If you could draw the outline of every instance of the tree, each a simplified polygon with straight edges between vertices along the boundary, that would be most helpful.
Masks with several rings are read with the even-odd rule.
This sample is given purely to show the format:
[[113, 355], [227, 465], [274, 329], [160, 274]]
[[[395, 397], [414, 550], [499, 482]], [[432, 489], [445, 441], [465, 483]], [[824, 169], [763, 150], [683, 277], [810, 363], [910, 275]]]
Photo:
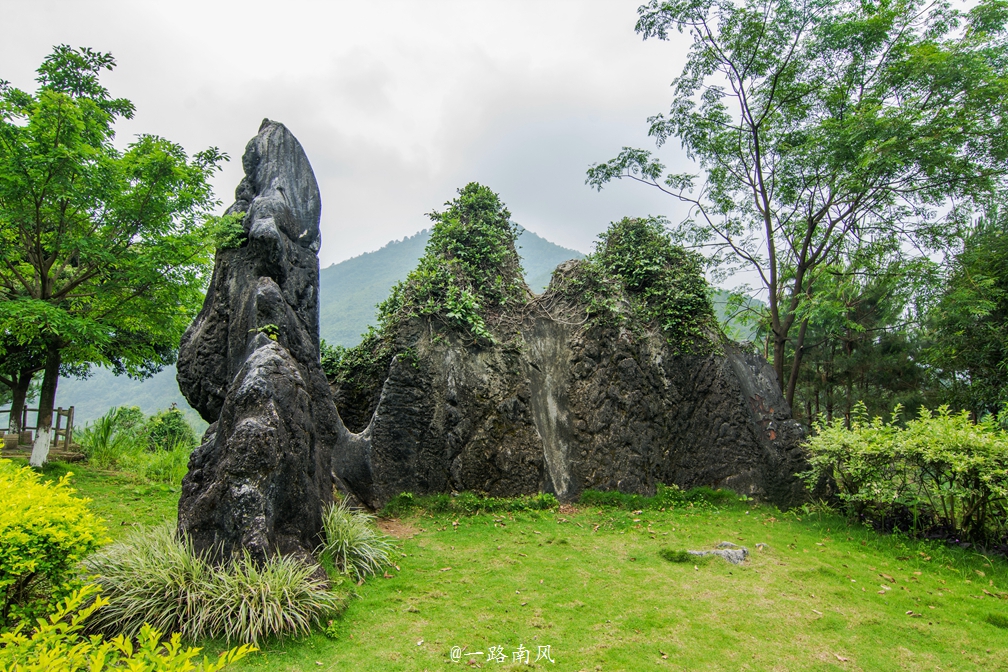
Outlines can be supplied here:
[[795, 390], [794, 414], [810, 424], [822, 415], [828, 423], [841, 416], [849, 427], [855, 407], [862, 403], [870, 417], [889, 415], [897, 404], [913, 410], [930, 401], [930, 376], [922, 361], [918, 312], [915, 302], [919, 295], [917, 283], [906, 281], [911, 277], [930, 279], [934, 277], [933, 264], [927, 261], [918, 262], [909, 270], [897, 262], [887, 263], [888, 255], [881, 251], [869, 258], [860, 258], [850, 266], [824, 269], [818, 284], [814, 310], [809, 315], [803, 366]]
[[[650, 134], [659, 146], [675, 136], [704, 175], [670, 173], [650, 152], [626, 147], [615, 159], [590, 167], [587, 182], [600, 189], [613, 179], [629, 178], [655, 187], [691, 205], [691, 215], [676, 232], [685, 241], [708, 250], [710, 262], [720, 277], [743, 268], [754, 272], [766, 294], [774, 367], [789, 404], [793, 401], [805, 350], [809, 319], [823, 267], [849, 265], [851, 250], [879, 244], [901, 256], [941, 242], [944, 225], [953, 221], [976, 197], [993, 192], [1004, 179], [1008, 154], [1005, 22], [1008, 15], [1006, 0], [983, 0], [964, 14], [939, 1], [926, 4], [913, 0], [863, 2], [820, 0], [654, 0], [639, 9], [638, 31], [646, 38], [668, 39], [671, 30], [688, 31], [693, 39], [686, 66], [673, 83], [675, 99], [668, 114], [650, 118]], [[943, 223], [935, 216], [938, 211], [951, 211]]]
[[110, 366], [118, 372], [141, 378], [173, 362], [181, 333], [198, 310], [212, 251], [203, 221], [215, 204], [208, 179], [226, 157], [213, 147], [189, 158], [180, 146], [154, 135], [140, 135], [122, 152], [113, 145], [115, 120], [133, 117], [134, 106], [126, 99], [112, 97], [99, 81], [100, 72], [116, 65], [110, 54], [60, 45], [38, 68], [39, 89], [32, 95], [0, 82], [0, 358], [20, 350], [26, 363], [19, 376], [41, 365], [38, 432], [31, 463], [40, 465], [48, 453], [53, 404], [61, 368], [85, 373], [91, 365]]
[[29, 398], [37, 395], [38, 389], [33, 396], [31, 391], [36, 373], [44, 367], [36, 349], [15, 345], [3, 348], [3, 359], [0, 363], [0, 386], [0, 405], [10, 404], [7, 431], [15, 435], [22, 431], [22, 411]]
[[962, 248], [949, 260], [946, 284], [930, 315], [930, 340], [928, 361], [934, 367], [947, 402], [956, 407], [969, 409], [977, 420], [986, 414], [996, 414], [1008, 401], [1008, 209], [1003, 205], [990, 207], [971, 233], [963, 242]]

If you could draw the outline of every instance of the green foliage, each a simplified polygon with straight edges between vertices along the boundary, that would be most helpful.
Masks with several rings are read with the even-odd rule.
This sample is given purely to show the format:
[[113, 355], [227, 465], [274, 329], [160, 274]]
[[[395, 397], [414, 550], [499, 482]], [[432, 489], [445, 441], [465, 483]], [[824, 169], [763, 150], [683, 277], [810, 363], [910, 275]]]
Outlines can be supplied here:
[[1008, 400], [1008, 204], [1003, 203], [991, 207], [963, 242], [963, 247], [951, 259], [947, 282], [930, 316], [931, 340], [927, 360], [933, 365], [947, 401], [956, 407], [968, 408], [978, 416], [997, 412]]
[[102, 636], [84, 636], [84, 622], [108, 603], [92, 584], [71, 592], [46, 618], [40, 618], [30, 636], [24, 633], [24, 623], [12, 632], [0, 634], [0, 672], [98, 672], [121, 669], [150, 672], [215, 672], [245, 657], [257, 648], [253, 646], [243, 645], [223, 652], [212, 662], [205, 657], [201, 661], [195, 660], [201, 649], [194, 647], [183, 648], [177, 632], [163, 642], [161, 632], [147, 625], [140, 629], [135, 642], [121, 633], [107, 642]]
[[793, 408], [796, 417], [809, 424], [823, 413], [830, 422], [836, 417], [849, 418], [856, 402], [864, 403], [870, 415], [885, 414], [898, 404], [912, 408], [934, 404], [933, 379], [924, 360], [922, 333], [915, 323], [915, 303], [924, 288], [937, 285], [935, 264], [925, 259], [906, 264], [888, 250], [880, 249], [862, 253], [857, 263], [824, 267], [819, 275], [815, 296], [805, 302], [802, 309], [807, 322], [801, 372], [797, 379]]
[[189, 157], [182, 147], [158, 136], [142, 134], [120, 150], [115, 143], [114, 125], [118, 118], [131, 118], [134, 108], [127, 99], [113, 99], [99, 81], [99, 75], [116, 64], [109, 54], [60, 46], [40, 65], [37, 92], [27, 94], [0, 80], [0, 369], [7, 369], [6, 351], [18, 352], [19, 366], [45, 370], [39, 404], [44, 411], [52, 406], [60, 370], [66, 365], [83, 372], [96, 363], [135, 377], [146, 377], [174, 361], [180, 337], [201, 306], [206, 276], [211, 268], [208, 232], [198, 224], [216, 204], [209, 181], [226, 156], [213, 147]]
[[555, 496], [549, 493], [540, 493], [533, 495], [505, 498], [490, 497], [467, 491], [455, 494], [438, 494], [418, 496], [411, 493], [402, 493], [391, 499], [382, 510], [381, 515], [394, 517], [407, 515], [414, 511], [425, 511], [431, 513], [445, 513], [472, 516], [482, 513], [525, 512], [556, 510], [560, 505]]
[[510, 213], [494, 192], [478, 183], [470, 183], [458, 191], [458, 197], [446, 203], [447, 210], [429, 214], [434, 224], [424, 254], [415, 270], [408, 275], [406, 280], [395, 285], [389, 297], [379, 307], [379, 319], [383, 333], [410, 318], [418, 316], [435, 317], [451, 328], [459, 329], [476, 339], [495, 340], [487, 325], [487, 319], [508, 307], [525, 303], [525, 288], [520, 260], [515, 250], [517, 228], [510, 222]]
[[674, 485], [667, 485], [659, 483], [656, 487], [656, 495], [650, 496], [624, 493], [617, 491], [584, 490], [578, 501], [584, 505], [594, 507], [607, 507], [631, 510], [660, 510], [678, 507], [695, 508], [712, 508], [730, 506], [742, 500], [735, 493], [725, 489], [714, 489], [703, 486], [684, 491]]
[[374, 516], [362, 511], [350, 509], [344, 500], [335, 503], [323, 513], [323, 521], [325, 540], [320, 553], [320, 560], [340, 573], [349, 575], [356, 581], [362, 581], [369, 576], [374, 576], [393, 563], [391, 557], [393, 546], [391, 540], [379, 532], [373, 524]]
[[564, 293], [587, 303], [588, 315], [599, 323], [612, 326], [620, 323], [625, 316], [622, 304], [628, 300], [638, 318], [659, 328], [674, 351], [681, 354], [706, 352], [710, 350], [716, 323], [709, 295], [709, 288], [703, 276], [700, 256], [673, 244], [662, 219], [648, 218], [624, 218], [599, 236], [595, 251], [580, 265], [578, 274], [568, 279], [561, 289]]
[[659, 146], [675, 138], [700, 167], [701, 175], [671, 173], [650, 151], [625, 147], [616, 158], [590, 167], [586, 182], [598, 188], [618, 178], [637, 181], [658, 189], [689, 205], [689, 216], [676, 231], [683, 240], [704, 250], [718, 279], [743, 270], [758, 277], [767, 303], [766, 324], [776, 373], [790, 404], [803, 362], [808, 302], [815, 302], [825, 266], [840, 266], [868, 276], [880, 270], [862, 263], [862, 250], [881, 245], [893, 259], [914, 255], [923, 262], [928, 248], [941, 247], [966, 205], [1004, 188], [1006, 174], [1008, 101], [1006, 13], [1003, 0], [983, 0], [964, 12], [920, 0], [891, 3], [820, 0], [651, 0], [639, 8], [636, 30], [645, 38], [667, 39], [686, 32], [690, 50], [680, 75], [673, 81], [670, 110], [649, 118], [649, 133]]
[[394, 285], [388, 297], [378, 307], [379, 328], [369, 328], [359, 344], [352, 348], [327, 345], [321, 348], [323, 368], [331, 382], [340, 392], [339, 405], [351, 430], [360, 431], [367, 424], [393, 357], [408, 354], [409, 344], [397, 342], [401, 327], [412, 318], [427, 317], [437, 329], [447, 329], [475, 341], [495, 342], [490, 324], [501, 319], [508, 310], [524, 304], [526, 291], [519, 258], [515, 250], [516, 226], [510, 222], [510, 214], [495, 192], [474, 182], [458, 190], [458, 197], [446, 203], [447, 210], [429, 214], [434, 223], [423, 256], [405, 280]]
[[179, 408], [173, 407], [159, 412], [149, 417], [146, 422], [144, 427], [149, 449], [154, 450], [169, 450], [180, 444], [186, 446], [190, 449], [196, 445], [196, 434]]
[[290, 556], [276, 555], [259, 565], [246, 554], [221, 565], [213, 565], [195, 552], [189, 539], [176, 535], [174, 523], [167, 523], [151, 529], [141, 530], [87, 558], [83, 564], [108, 600], [108, 605], [89, 620], [88, 625], [100, 631], [113, 631], [135, 636], [148, 624], [163, 631], [178, 631], [185, 639], [216, 638], [255, 644], [266, 639], [305, 635], [341, 607], [344, 598], [328, 590], [325, 582], [313, 576], [314, 569]]
[[361, 432], [369, 422], [395, 352], [391, 337], [370, 326], [358, 345], [348, 349], [340, 345], [330, 346], [323, 340], [320, 344], [321, 365], [329, 381], [339, 392], [340, 397], [337, 402], [343, 420], [352, 431]]
[[[139, 411], [137, 407], [113, 407], [104, 415], [75, 433], [75, 438], [89, 463], [97, 468], [107, 469], [116, 465], [121, 456], [135, 448], [136, 438], [136, 431], [139, 425], [134, 419], [134, 410]], [[141, 411], [140, 416], [141, 423], [143, 415]]]
[[208, 216], [205, 220], [204, 224], [214, 245], [217, 250], [240, 248], [247, 240], [247, 233], [243, 224], [246, 212], [236, 212], [217, 216]]
[[1008, 532], [1008, 435], [991, 416], [974, 424], [966, 411], [954, 415], [944, 406], [934, 413], [922, 408], [917, 418], [909, 421], [902, 428], [897, 422], [901, 408], [896, 410], [890, 423], [877, 417], [869, 421], [863, 404], [858, 404], [848, 430], [841, 420], [817, 425], [817, 433], [807, 443], [811, 469], [803, 475], [810, 488], [815, 488], [825, 478], [835, 484], [839, 498], [848, 508], [850, 514], [870, 518], [899, 519], [905, 512], [910, 512], [909, 531], [920, 532], [939, 527], [975, 541], [1003, 539]]
[[270, 340], [277, 341], [280, 332], [278, 324], [265, 324], [249, 330], [250, 332], [261, 333], [268, 337]]
[[990, 613], [985, 618], [986, 622], [996, 627], [1003, 629], [1008, 629], [1008, 617], [1000, 613]]
[[38, 474], [28, 467], [17, 468], [8, 460], [0, 460], [0, 555], [0, 629], [20, 620], [29, 620], [42, 615], [58, 600], [63, 599], [75, 585], [77, 563], [105, 541], [104, 525], [87, 508], [88, 500], [75, 497], [67, 474], [56, 481], [43, 482]]
[[186, 473], [189, 456], [196, 443], [195, 433], [180, 410], [174, 407], [145, 418], [138, 407], [113, 407], [106, 414], [74, 435], [89, 463], [99, 469], [116, 469], [132, 473], [151, 481], [178, 484]]

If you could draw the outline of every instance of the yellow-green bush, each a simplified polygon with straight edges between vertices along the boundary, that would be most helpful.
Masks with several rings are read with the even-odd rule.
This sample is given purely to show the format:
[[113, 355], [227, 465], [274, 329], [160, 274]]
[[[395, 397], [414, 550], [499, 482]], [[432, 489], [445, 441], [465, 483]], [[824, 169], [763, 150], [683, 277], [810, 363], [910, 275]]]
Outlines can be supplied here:
[[84, 621], [107, 604], [92, 585], [72, 592], [47, 618], [40, 618], [31, 634], [25, 634], [25, 622], [12, 632], [0, 634], [0, 672], [99, 672], [122, 669], [150, 672], [180, 672], [187, 671], [214, 672], [256, 650], [254, 646], [244, 645], [221, 653], [216, 661], [195, 660], [201, 649], [194, 647], [182, 648], [179, 633], [162, 642], [160, 631], [145, 625], [135, 642], [123, 634], [106, 641], [99, 635], [86, 637], [81, 634]]
[[76, 497], [69, 483], [69, 473], [55, 482], [44, 482], [38, 473], [28, 467], [18, 468], [8, 460], [0, 460], [0, 583], [0, 629], [22, 620], [34, 618], [49, 611], [54, 602], [66, 597], [75, 585], [75, 569], [78, 562], [106, 541], [102, 523], [87, 507], [88, 500]]

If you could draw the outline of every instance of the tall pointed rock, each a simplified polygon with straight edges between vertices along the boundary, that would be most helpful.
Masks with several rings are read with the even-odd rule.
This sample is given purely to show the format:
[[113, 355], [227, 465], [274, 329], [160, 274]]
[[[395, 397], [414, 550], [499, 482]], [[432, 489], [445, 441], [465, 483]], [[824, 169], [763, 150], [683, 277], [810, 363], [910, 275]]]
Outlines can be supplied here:
[[221, 560], [247, 549], [258, 561], [277, 553], [310, 556], [322, 540], [322, 511], [332, 500], [330, 453], [341, 425], [319, 362], [318, 297], [318, 267], [320, 196], [312, 168], [299, 142], [282, 124], [264, 119], [257, 136], [248, 143], [242, 159], [245, 176], [227, 213], [242, 213], [246, 239], [238, 248], [217, 250], [213, 276], [202, 310], [182, 338], [177, 369], [180, 388], [192, 406], [212, 425], [191, 457], [179, 504], [178, 529], [190, 535], [197, 550]]

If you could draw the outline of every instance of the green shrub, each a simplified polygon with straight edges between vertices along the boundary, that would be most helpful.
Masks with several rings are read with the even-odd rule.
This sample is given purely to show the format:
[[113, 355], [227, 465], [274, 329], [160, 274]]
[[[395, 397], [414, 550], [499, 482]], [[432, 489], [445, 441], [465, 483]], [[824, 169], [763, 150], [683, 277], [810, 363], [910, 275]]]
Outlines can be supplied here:
[[163, 631], [178, 631], [185, 639], [218, 638], [255, 644], [265, 639], [308, 634], [313, 626], [321, 624], [341, 607], [344, 598], [328, 589], [325, 581], [312, 576], [315, 569], [292, 557], [277, 555], [259, 567], [248, 555], [220, 565], [213, 565], [196, 554], [188, 537], [179, 537], [170, 523], [138, 532], [86, 559], [84, 565], [110, 603], [89, 621], [89, 626], [99, 631], [122, 632], [130, 636], [140, 633], [145, 623]]
[[709, 296], [709, 288], [702, 271], [702, 257], [673, 243], [665, 227], [665, 221], [659, 218], [626, 218], [611, 224], [607, 231], [600, 235], [594, 251], [578, 267], [578, 271], [556, 286], [559, 292], [587, 305], [588, 319], [603, 326], [620, 326], [629, 316], [626, 306], [643, 322], [658, 327], [675, 354], [702, 354], [711, 351], [717, 323]]
[[869, 421], [864, 405], [860, 404], [854, 409], [849, 430], [840, 419], [830, 424], [816, 424], [816, 434], [807, 443], [811, 469], [802, 475], [811, 489], [823, 479], [831, 480], [851, 516], [896, 516], [901, 510], [910, 512], [912, 532], [939, 526], [979, 541], [1005, 537], [1008, 524], [1008, 435], [991, 416], [974, 424], [966, 411], [954, 415], [946, 406], [933, 413], [922, 407], [917, 418], [900, 427], [896, 421], [901, 410], [898, 406], [890, 423], [877, 417]]
[[[150, 481], [155, 482], [179, 484], [187, 472], [189, 458], [192, 451], [193, 445], [187, 441], [176, 441], [165, 449], [152, 453], [140, 454], [141, 459], [135, 462], [135, 471]], [[131, 463], [127, 462], [127, 467]]]
[[325, 511], [323, 519], [325, 539], [320, 555], [320, 560], [337, 571], [351, 576], [357, 581], [376, 574], [392, 564], [391, 555], [393, 547], [390, 539], [377, 531], [373, 524], [374, 517], [364, 512], [350, 509], [344, 501], [339, 501]]
[[[397, 283], [378, 308], [379, 329], [370, 328], [358, 345], [351, 348], [327, 346], [322, 353], [323, 368], [333, 385], [344, 392], [343, 404], [356, 409], [355, 415], [368, 415], [364, 411], [385, 380], [392, 357], [405, 354], [404, 344], [397, 341], [401, 326], [415, 317], [426, 318], [439, 332], [450, 331], [471, 341], [495, 342], [491, 327], [510, 309], [525, 305], [526, 291], [520, 260], [515, 248], [519, 228], [510, 221], [510, 213], [497, 194], [478, 183], [470, 183], [458, 191], [458, 196], [445, 204], [445, 211], [429, 213], [433, 227], [423, 256], [404, 281]], [[363, 420], [355, 418], [355, 425], [362, 428]]]
[[107, 469], [116, 466], [124, 455], [135, 452], [142, 443], [141, 437], [144, 416], [138, 407], [112, 407], [107, 413], [74, 435], [89, 463], [99, 469]]
[[108, 603], [99, 595], [95, 586], [85, 586], [73, 592], [46, 618], [40, 619], [30, 636], [24, 633], [24, 623], [12, 632], [0, 634], [0, 672], [74, 672], [86, 670], [93, 672], [122, 669], [150, 672], [179, 672], [186, 670], [201, 672], [215, 672], [257, 650], [252, 646], [244, 645], [222, 652], [213, 663], [204, 657], [202, 662], [194, 660], [201, 650], [194, 647], [182, 648], [178, 633], [163, 643], [160, 631], [149, 626], [142, 627], [135, 642], [121, 634], [106, 642], [102, 636], [85, 637], [82, 633], [83, 622]]
[[206, 219], [205, 225], [217, 250], [239, 248], [247, 242], [247, 234], [244, 227], [244, 218], [246, 213], [237, 212], [218, 216], [211, 216]]
[[29, 467], [17, 468], [8, 460], [0, 460], [0, 629], [20, 620], [32, 619], [46, 612], [57, 601], [64, 598], [75, 585], [75, 568], [78, 562], [105, 542], [105, 531], [101, 522], [87, 507], [88, 500], [74, 497], [68, 474], [53, 482], [42, 482], [39, 475]]
[[178, 484], [187, 471], [189, 455], [196, 444], [195, 433], [180, 410], [174, 407], [146, 418], [138, 407], [114, 407], [78, 434], [78, 441], [87, 460], [93, 466], [104, 469], [116, 469], [139, 476], [150, 481]]
[[159, 412], [149, 418], [146, 422], [144, 428], [149, 449], [154, 450], [162, 450], [171, 449], [181, 444], [185, 445], [190, 449], [196, 445], [196, 434], [182, 412], [174, 404], [171, 408]]

